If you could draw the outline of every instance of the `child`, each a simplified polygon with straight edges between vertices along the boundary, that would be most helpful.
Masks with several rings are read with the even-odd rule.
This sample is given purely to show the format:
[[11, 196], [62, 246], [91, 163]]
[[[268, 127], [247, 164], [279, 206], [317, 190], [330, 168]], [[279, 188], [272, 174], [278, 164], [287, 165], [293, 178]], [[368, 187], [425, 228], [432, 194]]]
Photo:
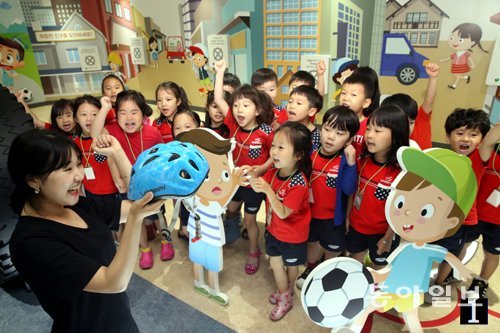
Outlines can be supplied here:
[[[226, 243], [221, 217], [225, 207], [239, 185], [243, 185], [246, 181], [246, 177], [242, 177], [243, 169], [236, 171], [231, 159], [228, 155], [234, 147], [231, 140], [224, 139], [212, 131], [203, 129], [195, 129], [179, 135], [178, 140], [182, 142], [190, 142], [197, 146], [209, 163], [210, 170], [206, 180], [197, 191], [194, 198], [188, 203], [191, 207], [188, 228], [191, 239], [189, 243], [189, 257], [194, 267], [194, 287], [195, 291], [207, 297], [221, 305], [227, 305], [229, 300], [228, 296], [220, 291], [218, 278], [218, 274], [223, 268], [222, 246]], [[208, 272], [208, 286], [204, 281], [204, 267]]]
[[381, 268], [387, 264], [386, 258], [399, 244], [399, 237], [394, 238], [394, 231], [388, 227], [384, 209], [385, 204], [392, 183], [401, 170], [397, 163], [397, 150], [402, 146], [409, 146], [409, 124], [406, 115], [399, 107], [392, 105], [385, 105], [380, 107], [369, 116], [366, 133], [366, 144], [363, 155], [358, 161], [358, 187], [353, 202], [349, 217], [349, 226], [347, 240], [347, 249], [355, 260], [363, 262], [365, 255], [369, 250], [369, 255], [375, 269]]
[[[477, 184], [480, 185], [484, 172], [484, 162], [488, 162], [482, 160], [479, 148], [483, 139], [490, 129], [488, 115], [481, 110], [467, 109], [457, 109], [449, 115], [445, 123], [446, 139], [450, 145], [450, 149], [458, 153], [469, 157], [472, 162], [472, 167], [476, 176]], [[440, 240], [434, 243], [444, 247], [449, 251], [458, 257], [463, 257], [464, 252], [470, 243], [467, 240], [467, 233], [469, 228], [478, 224], [476, 203], [475, 201], [466, 217], [461, 228], [454, 234], [449, 237]], [[445, 263], [441, 263], [439, 267], [434, 283], [440, 285], [451, 283], [455, 281], [451, 267]], [[428, 293], [425, 298], [426, 303], [430, 303], [431, 299]]]
[[252, 177], [251, 182], [252, 187], [256, 192], [266, 194], [267, 217], [266, 222], [266, 254], [270, 256], [270, 263], [278, 290], [269, 297], [270, 303], [275, 305], [270, 314], [270, 319], [274, 321], [280, 320], [293, 306], [293, 290], [295, 281], [298, 275], [298, 266], [306, 262], [307, 250], [306, 242], [308, 237], [311, 214], [309, 204], [308, 180], [311, 172], [311, 161], [309, 156], [311, 149], [311, 135], [309, 129], [300, 123], [287, 122], [278, 129], [274, 138], [271, 151], [274, 167], [267, 171], [263, 177]]
[[357, 171], [356, 160], [356, 153], [351, 144], [352, 139], [359, 128], [359, 121], [355, 114], [348, 108], [343, 106], [337, 106], [330, 109], [325, 113], [321, 130], [321, 147], [311, 155], [312, 163], [312, 175], [309, 183], [310, 191], [311, 214], [312, 216], [307, 246], [307, 268], [299, 277], [296, 284], [298, 289], [302, 288], [303, 283], [311, 271], [316, 267], [320, 252], [320, 245], [325, 251], [325, 259], [334, 258], [345, 250], [345, 220], [347, 200], [347, 196], [352, 195], [356, 190]]
[[367, 119], [364, 115], [366, 109], [368, 109], [372, 102], [371, 98], [374, 94], [374, 89], [373, 81], [367, 76], [360, 74], [352, 74], [343, 81], [342, 87], [339, 100], [340, 104], [341, 105], [349, 107], [358, 117], [360, 124], [360, 128], [353, 141], [353, 145], [359, 155], [362, 150], [367, 124]]
[[[257, 176], [262, 176], [272, 163], [269, 154], [273, 136], [273, 131], [270, 125], [273, 116], [272, 107], [272, 102], [266, 94], [248, 85], [243, 85], [232, 94], [233, 101], [232, 110], [223, 98], [222, 79], [226, 64], [222, 61], [216, 64], [216, 76], [214, 96], [215, 102], [225, 116], [224, 123], [229, 127], [230, 137], [236, 140], [237, 145], [233, 152], [233, 161], [236, 166], [250, 165]], [[262, 194], [258, 194], [250, 187], [240, 187], [228, 206], [226, 222], [228, 229], [228, 239], [234, 241], [239, 235], [239, 230], [235, 230], [239, 223], [239, 214], [241, 202], [245, 203], [244, 224], [248, 231], [249, 241], [249, 255], [245, 267], [246, 274], [254, 274], [259, 268], [261, 251], [258, 247], [259, 230], [256, 221], [256, 216], [264, 198]]]
[[50, 122], [46, 122], [40, 119], [28, 106], [24, 101], [21, 95], [16, 93], [16, 97], [18, 101], [24, 106], [26, 113], [32, 117], [34, 126], [38, 128], [55, 130], [56, 131], [71, 138], [75, 134], [75, 130], [76, 126], [73, 115], [74, 114], [73, 107], [73, 102], [69, 100], [65, 99], [61, 99], [55, 102], [54, 103], [51, 109], [50, 118]]
[[101, 85], [102, 95], [108, 97], [111, 101], [112, 107], [106, 116], [105, 122], [107, 125], [116, 122], [116, 116], [115, 105], [118, 94], [123, 91], [126, 90], [124, 82], [120, 77], [113, 73], [110, 73], [103, 78]]
[[[205, 114], [205, 127], [211, 129], [220, 135], [225, 138], [229, 138], [229, 128], [224, 123], [224, 115], [215, 102], [214, 92], [209, 92], [207, 96], [207, 100]], [[228, 105], [231, 103], [231, 94], [224, 89], [224, 99]]]
[[173, 140], [172, 122], [175, 114], [178, 110], [189, 110], [189, 102], [186, 94], [183, 88], [173, 82], [168, 81], [160, 84], [156, 89], [155, 94], [158, 108], [160, 112], [160, 116], [153, 121], [153, 127], [158, 129], [163, 139], [163, 143], [167, 143]]
[[312, 145], [312, 149], [317, 150], [321, 143], [320, 136], [321, 131], [317, 128], [311, 120], [317, 113], [321, 111], [323, 104], [323, 99], [316, 89], [305, 85], [300, 85], [291, 92], [286, 112], [287, 112], [289, 121], [301, 123], [307, 127], [311, 131]]
[[493, 275], [498, 266], [500, 250], [500, 209], [499, 200], [500, 178], [499, 174], [500, 166], [500, 156], [499, 145], [494, 149], [495, 144], [500, 140], [500, 123], [497, 123], [495, 127], [486, 136], [480, 148], [481, 159], [484, 161], [490, 159], [480, 185], [477, 197], [477, 202], [478, 224], [468, 228], [466, 236], [466, 245], [475, 240], [482, 234], [483, 240], [482, 242], [483, 246], [484, 257], [479, 277], [474, 278], [469, 288], [470, 292], [478, 288], [480, 298], [486, 298], [486, 294], [488, 287], [488, 281]]
[[77, 124], [76, 134], [73, 139], [82, 152], [83, 157], [82, 162], [84, 170], [84, 176], [83, 183], [86, 197], [101, 197], [115, 199], [117, 192], [117, 185], [122, 193], [127, 191], [125, 183], [119, 176], [114, 176], [117, 180], [116, 185], [110, 169], [112, 169], [114, 175], [120, 175], [112, 159], [92, 152], [91, 147], [93, 140], [90, 134], [91, 125], [97, 113], [101, 107], [101, 105], [98, 99], [89, 95], [85, 95], [76, 99], [74, 103], [75, 113], [75, 120]]
[[439, 73], [439, 66], [433, 63], [429, 63], [425, 67], [426, 72], [429, 77], [424, 100], [421, 106], [417, 107], [416, 101], [408, 95], [400, 93], [390, 96], [383, 100], [382, 105], [390, 104], [394, 104], [400, 107], [408, 116], [410, 123], [410, 146], [412, 146], [412, 140], [416, 143], [415, 147], [418, 147], [423, 150], [425, 149], [432, 148], [431, 116], [433, 104], [435, 99], [437, 88], [437, 77]]
[[239, 79], [235, 74], [230, 73], [226, 72], [228, 73], [224, 73], [223, 84], [223, 89], [230, 94], [231, 94], [242, 85]]
[[[118, 94], [116, 102], [117, 118], [117, 122], [104, 126], [104, 120], [108, 112], [111, 108], [111, 100], [107, 97], [103, 97], [101, 100], [102, 107], [97, 114], [91, 127], [91, 136], [94, 138], [102, 132], [104, 134], [109, 134], [115, 137], [124, 149], [129, 160], [133, 165], [141, 152], [159, 143], [163, 143], [162, 138], [158, 130], [152, 126], [143, 124], [143, 120], [147, 115], [152, 113], [151, 109], [147, 104], [144, 97], [141, 93], [134, 90], [127, 90]], [[150, 269], [153, 265], [153, 254], [148, 245], [145, 224], [141, 230], [140, 250], [141, 250], [139, 265], [142, 269]], [[165, 240], [162, 240], [160, 256], [162, 260], [168, 260], [173, 258], [174, 252], [173, 245]]]
[[[264, 92], [270, 97], [273, 102], [276, 98], [277, 94], [277, 85], [278, 81], [276, 73], [272, 70], [268, 68], [260, 68], [253, 73], [251, 77], [251, 86], [255, 88], [260, 91]], [[282, 124], [288, 120], [287, 114], [283, 107], [277, 104], [273, 104], [274, 120], [273, 118], [272, 127], [274, 131]]]
[[376, 109], [380, 106], [380, 100], [381, 94], [380, 92], [378, 76], [375, 70], [368, 66], [361, 66], [354, 70], [353, 74], [359, 74], [364, 75], [368, 77], [372, 80], [374, 88], [374, 92], [371, 98], [371, 103], [369, 107], [365, 111], [364, 116], [367, 117]]

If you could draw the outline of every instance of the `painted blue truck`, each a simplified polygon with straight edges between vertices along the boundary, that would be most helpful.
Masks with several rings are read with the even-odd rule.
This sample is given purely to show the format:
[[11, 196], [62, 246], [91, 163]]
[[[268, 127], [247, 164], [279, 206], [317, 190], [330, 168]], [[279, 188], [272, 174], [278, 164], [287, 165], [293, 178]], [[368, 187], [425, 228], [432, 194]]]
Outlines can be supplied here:
[[399, 82], [404, 85], [410, 85], [420, 78], [429, 78], [425, 71], [424, 62], [429, 59], [416, 51], [411, 44], [405, 34], [399, 33], [385, 33], [383, 39], [380, 75], [385, 76], [396, 76]]

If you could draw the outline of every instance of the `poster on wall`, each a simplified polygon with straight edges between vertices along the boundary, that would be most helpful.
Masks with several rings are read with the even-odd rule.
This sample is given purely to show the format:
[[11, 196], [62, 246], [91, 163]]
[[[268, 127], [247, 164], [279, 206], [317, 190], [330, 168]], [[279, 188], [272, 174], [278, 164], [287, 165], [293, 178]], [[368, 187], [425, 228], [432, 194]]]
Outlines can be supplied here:
[[82, 71], [96, 71], [101, 69], [101, 63], [97, 46], [79, 46], [78, 49], [81, 67]]
[[28, 103], [43, 101], [44, 97], [35, 58], [22, 12], [18, 2], [13, 0], [3, 0], [1, 5], [0, 26], [0, 85], [7, 88], [13, 93], [23, 91], [24, 100]]
[[140, 37], [135, 37], [137, 38], [132, 38], [130, 44], [131, 45], [132, 63], [136, 65], [146, 65], [147, 63], [147, 53], [146, 42], [144, 38]]
[[207, 35], [209, 64], [213, 64], [218, 61], [224, 60], [228, 66], [230, 66], [229, 61], [229, 35]]

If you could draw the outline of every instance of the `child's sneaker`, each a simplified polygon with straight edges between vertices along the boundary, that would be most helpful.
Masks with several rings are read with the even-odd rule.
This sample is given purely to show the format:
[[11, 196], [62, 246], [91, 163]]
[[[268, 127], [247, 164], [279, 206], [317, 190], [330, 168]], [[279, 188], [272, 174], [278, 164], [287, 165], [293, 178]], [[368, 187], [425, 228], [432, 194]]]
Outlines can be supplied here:
[[443, 282], [443, 285], [447, 285], [455, 283], [460, 282], [460, 280], [454, 277], [454, 272], [453, 268]]
[[221, 292], [216, 292], [212, 290], [210, 290], [210, 294], [209, 298], [211, 299], [220, 305], [224, 306], [228, 304], [229, 298], [227, 295]]
[[153, 261], [154, 263], [153, 257], [153, 253], [151, 249], [149, 248], [145, 249], [141, 249], [139, 264], [140, 268], [144, 270], [149, 269], [153, 267]]
[[474, 278], [466, 293], [467, 297], [476, 299], [481, 298], [486, 298], [487, 288], [488, 290], [489, 285], [488, 283], [480, 279], [476, 278]]
[[299, 276], [296, 282], [296, 287], [300, 290], [301, 290], [306, 279], [312, 270], [312, 268], [308, 267], [307, 267], [303, 273]]
[[162, 261], [164, 261], [171, 260], [174, 256], [175, 253], [173, 245], [171, 242], [168, 242], [164, 240], [162, 240], [161, 243], [161, 252], [160, 257]]

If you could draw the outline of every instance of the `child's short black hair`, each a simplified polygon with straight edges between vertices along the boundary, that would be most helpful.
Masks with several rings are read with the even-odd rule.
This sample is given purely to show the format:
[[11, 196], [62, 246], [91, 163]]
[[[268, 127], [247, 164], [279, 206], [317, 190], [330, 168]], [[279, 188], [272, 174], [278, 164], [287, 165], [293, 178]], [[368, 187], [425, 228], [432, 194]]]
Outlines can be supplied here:
[[410, 120], [415, 120], [417, 116], [418, 110], [418, 105], [416, 101], [410, 96], [402, 93], [398, 93], [388, 97], [383, 100], [382, 105], [386, 105], [391, 104], [396, 105], [402, 109]]
[[360, 74], [364, 75], [368, 77], [372, 80], [374, 87], [374, 92], [372, 97], [371, 98], [372, 101], [370, 105], [367, 109], [365, 113], [365, 116], [369, 116], [372, 112], [380, 106], [380, 100], [381, 94], [380, 92], [378, 76], [375, 70], [368, 66], [361, 66], [356, 69], [353, 74]]
[[226, 86], [226, 85], [231, 87], [234, 89], [236, 89], [240, 87], [241, 85], [240, 79], [234, 74], [226, 72], [227, 73], [224, 73], [223, 81], [223, 85]]
[[456, 108], [447, 118], [445, 124], [445, 130], [447, 135], [450, 135], [452, 131], [456, 129], [464, 126], [468, 129], [479, 129], [483, 137], [487, 134], [490, 129], [490, 124], [489, 119], [487, 113], [482, 110], [478, 109], [470, 109]]
[[367, 76], [362, 74], [357, 73], [353, 73], [353, 74], [346, 78], [344, 81], [342, 86], [346, 85], [347, 84], [359, 84], [363, 86], [364, 90], [365, 99], [370, 99], [373, 97], [375, 89], [373, 81]]
[[139, 92], [135, 90], [126, 90], [121, 92], [117, 95], [116, 104], [115, 102], [116, 107], [116, 111], [118, 112], [122, 103], [129, 100], [133, 101], [139, 108], [141, 112], [144, 117], [150, 117], [153, 112], [151, 108], [147, 103], [144, 96]]
[[337, 128], [342, 131], [349, 131], [349, 139], [355, 136], [358, 131], [360, 127], [359, 119], [357, 115], [349, 108], [345, 106], [334, 106], [326, 111], [323, 117], [323, 126], [327, 125], [332, 128]]
[[291, 76], [289, 83], [289, 85], [293, 85], [291, 84], [297, 81], [305, 83], [304, 84], [314, 88], [315, 86], [315, 79], [313, 75], [306, 71], [301, 70], [296, 72]]
[[270, 81], [277, 83], [278, 81], [276, 73], [271, 69], [267, 68], [259, 68], [252, 74], [251, 81], [251, 86], [254, 87], [258, 87]]
[[295, 88], [291, 91], [290, 96], [294, 95], [295, 94], [306, 97], [309, 103], [309, 107], [312, 108], [316, 108], [318, 113], [319, 112], [320, 112], [323, 106], [323, 98], [315, 88], [306, 85], [302, 85]]

